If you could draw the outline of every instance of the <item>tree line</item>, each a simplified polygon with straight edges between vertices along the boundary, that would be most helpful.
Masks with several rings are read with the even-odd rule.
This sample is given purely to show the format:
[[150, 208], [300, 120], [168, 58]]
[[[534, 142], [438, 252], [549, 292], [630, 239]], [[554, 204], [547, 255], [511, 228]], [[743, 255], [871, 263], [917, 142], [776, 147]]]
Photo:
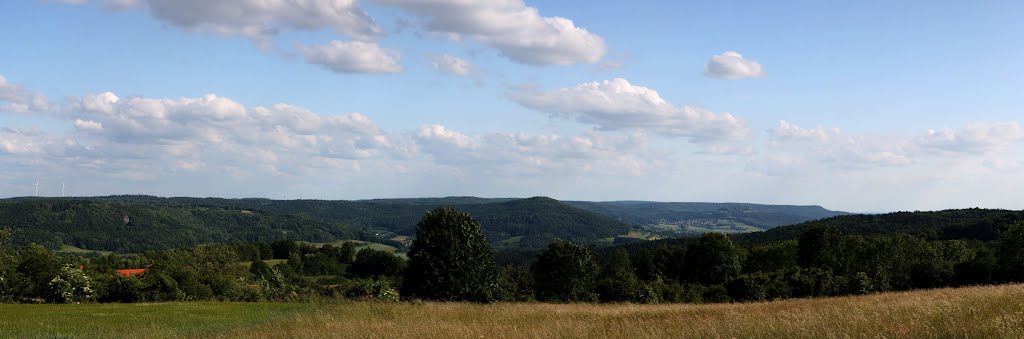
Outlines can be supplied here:
[[[357, 248], [355, 243], [315, 246], [290, 240], [205, 246], [90, 258], [55, 253], [40, 245], [11, 246], [11, 230], [0, 230], [0, 302], [121, 302], [199, 300], [301, 300], [323, 298], [409, 299], [486, 302], [504, 301], [669, 303], [740, 302], [805, 297], [848, 295], [913, 289], [1024, 281], [1024, 223], [1007, 224], [993, 240], [935, 240], [908, 234], [866, 236], [844, 233], [840, 228], [824, 223], [806, 229], [795, 239], [737, 245], [726, 234], [710, 233], [680, 243], [664, 243], [652, 248], [622, 247], [599, 251], [593, 247], [562, 240], [554, 241], [531, 257], [528, 264], [499, 266], [479, 222], [467, 214], [451, 208], [438, 208], [425, 213], [416, 226], [416, 234], [406, 259], [388, 252]], [[145, 273], [127, 276], [116, 271], [125, 268], [145, 268]]]

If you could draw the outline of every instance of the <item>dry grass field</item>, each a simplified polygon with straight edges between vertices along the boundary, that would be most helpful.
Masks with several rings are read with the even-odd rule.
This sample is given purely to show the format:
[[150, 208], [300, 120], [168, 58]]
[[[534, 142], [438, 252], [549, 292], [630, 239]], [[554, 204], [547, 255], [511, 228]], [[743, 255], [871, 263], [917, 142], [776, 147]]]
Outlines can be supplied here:
[[764, 303], [695, 305], [567, 304], [514, 303], [485, 305], [460, 303], [391, 303], [357, 302], [312, 304], [177, 303], [133, 305], [0, 305], [0, 337], [174, 337], [178, 336], [219, 337], [304, 337], [454, 338], [558, 338], [581, 337], [608, 338], [698, 337], [745, 338], [837, 338], [860, 337], [931, 338], [967, 337], [990, 338], [1024, 338], [1024, 284], [879, 294], [852, 297], [790, 300]]

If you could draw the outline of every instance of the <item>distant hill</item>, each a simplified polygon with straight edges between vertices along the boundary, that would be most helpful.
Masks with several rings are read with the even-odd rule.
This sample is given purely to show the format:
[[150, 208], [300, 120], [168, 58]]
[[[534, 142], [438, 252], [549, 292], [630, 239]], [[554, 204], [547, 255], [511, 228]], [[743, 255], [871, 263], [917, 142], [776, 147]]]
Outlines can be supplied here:
[[357, 236], [356, 231], [342, 223], [333, 223], [298, 215], [278, 215], [261, 211], [201, 206], [174, 206], [140, 203], [119, 203], [94, 199], [29, 198], [21, 199], [0, 200], [0, 226], [14, 229], [14, 242], [19, 243], [36, 242], [55, 249], [67, 245], [94, 250], [129, 252], [189, 246], [206, 243], [255, 242], [291, 238], [312, 241], [328, 241], [336, 239], [350, 239]]
[[817, 206], [768, 205], [740, 203], [663, 202], [633, 201], [589, 202], [583, 201], [567, 201], [566, 203], [579, 208], [604, 214], [631, 225], [637, 226], [649, 231], [666, 234], [689, 235], [713, 231], [731, 233], [740, 233], [765, 230], [780, 226], [796, 224], [807, 221], [849, 214], [845, 212], [833, 211]]
[[808, 229], [823, 225], [832, 225], [845, 234], [866, 235], [911, 234], [927, 239], [939, 240], [965, 239], [986, 241], [998, 239], [1000, 234], [1007, 226], [1016, 222], [1024, 221], [1024, 211], [971, 208], [924, 212], [898, 212], [885, 214], [840, 216], [776, 228], [763, 232], [735, 236], [738, 240], [749, 241], [770, 241], [796, 239]]
[[756, 231], [844, 214], [815, 206], [784, 206], [730, 203], [673, 203], [630, 201], [605, 202], [563, 201], [542, 197], [524, 199], [460, 197], [358, 200], [357, 201], [243, 199], [177, 197], [169, 198], [135, 195], [75, 198], [22, 198], [0, 199], [0, 227], [13, 227], [18, 242], [39, 242], [53, 248], [69, 245], [87, 249], [129, 252], [212, 243], [269, 241], [287, 238], [315, 242], [355, 239], [382, 243], [401, 248], [407, 246], [423, 213], [439, 206], [451, 206], [470, 214], [483, 224], [485, 234], [496, 248], [521, 249], [540, 249], [556, 238], [582, 243], [606, 244], [691, 235], [711, 231], [735, 233]]
[[[827, 225], [836, 227], [841, 233], [850, 235], [875, 236], [902, 234], [913, 235], [929, 240], [961, 240], [994, 241], [1013, 223], [1024, 222], [1024, 211], [1017, 211], [973, 208], [937, 211], [897, 212], [885, 214], [861, 215], [845, 215], [774, 228], [761, 232], [734, 234], [730, 237], [738, 244], [753, 244], [789, 240], [797, 240], [803, 233], [812, 228]], [[626, 244], [616, 247], [634, 251], [644, 248], [653, 248], [665, 244], [673, 244], [685, 246], [697, 237], [692, 236]], [[611, 253], [615, 248], [605, 248], [604, 252]]]
[[0, 200], [0, 227], [15, 228], [16, 241], [44, 243], [53, 248], [65, 244], [92, 250], [137, 251], [209, 243], [274, 240], [287, 238], [318, 242], [357, 238], [401, 246], [408, 243], [402, 241], [415, 234], [415, 225], [425, 212], [438, 206], [451, 206], [469, 213], [483, 225], [485, 233], [492, 242], [518, 248], [541, 248], [554, 239], [564, 239], [584, 243], [628, 233], [632, 227], [604, 215], [576, 208], [549, 198], [509, 199], [487, 199], [470, 197], [349, 201], [192, 198], [163, 198], [148, 196], [108, 196], [89, 198], [20, 198]]

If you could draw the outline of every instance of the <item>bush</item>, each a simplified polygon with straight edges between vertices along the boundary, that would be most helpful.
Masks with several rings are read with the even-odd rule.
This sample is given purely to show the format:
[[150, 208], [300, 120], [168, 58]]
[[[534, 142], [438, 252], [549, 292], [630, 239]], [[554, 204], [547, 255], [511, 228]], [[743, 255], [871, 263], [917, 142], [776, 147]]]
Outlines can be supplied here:
[[58, 273], [48, 284], [48, 294], [46, 297], [47, 301], [55, 303], [79, 303], [93, 300], [94, 293], [91, 280], [83, 271], [69, 264], [63, 266]]
[[369, 299], [381, 301], [398, 301], [400, 297], [398, 293], [387, 280], [381, 279], [360, 279], [353, 280], [344, 293], [346, 297], [356, 299]]
[[101, 275], [96, 281], [97, 293], [97, 300], [101, 302], [116, 302], [129, 303], [146, 301], [143, 282], [136, 276], [123, 276], [119, 274], [108, 274]]
[[726, 303], [731, 301], [727, 288], [724, 285], [718, 284], [705, 287], [702, 292], [702, 296], [703, 302], [710, 303]]

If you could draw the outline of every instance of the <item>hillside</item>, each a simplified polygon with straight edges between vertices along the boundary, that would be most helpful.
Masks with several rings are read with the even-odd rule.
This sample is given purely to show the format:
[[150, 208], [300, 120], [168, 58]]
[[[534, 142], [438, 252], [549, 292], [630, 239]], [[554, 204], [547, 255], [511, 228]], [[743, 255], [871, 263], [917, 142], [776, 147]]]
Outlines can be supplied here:
[[55, 249], [67, 245], [94, 250], [107, 250], [119, 252], [137, 252], [145, 250], [180, 247], [206, 243], [225, 243], [266, 241], [290, 238], [311, 241], [326, 241], [356, 237], [356, 232], [347, 226], [297, 215], [278, 215], [260, 211], [201, 206], [177, 207], [139, 203], [117, 203], [93, 199], [32, 198], [0, 201], [0, 226], [14, 229], [14, 243], [36, 242]]
[[[52, 248], [69, 245], [86, 249], [128, 252], [185, 246], [203, 243], [264, 241], [288, 238], [316, 242], [327, 242], [342, 239], [361, 239], [404, 248], [415, 233], [415, 225], [424, 212], [439, 206], [451, 206], [469, 213], [482, 223], [486, 236], [496, 248], [540, 249], [556, 238], [583, 243], [607, 243], [612, 240], [641, 241], [637, 239], [618, 237], [639, 229], [644, 234], [666, 237], [686, 236], [711, 231], [733, 233], [744, 233], [844, 214], [815, 206], [783, 206], [733, 203], [673, 203], [628, 201], [606, 202], [562, 201], [541, 197], [524, 199], [460, 197], [358, 200], [276, 200], [257, 198], [235, 199], [178, 197], [170, 198], [130, 195], [80, 198], [14, 198], [0, 200], [0, 226], [16, 229], [16, 242], [41, 242]], [[787, 237], [789, 231], [780, 230], [763, 237]], [[859, 219], [850, 219], [852, 224], [863, 224]]]
[[382, 242], [401, 242], [395, 239], [414, 235], [416, 223], [426, 211], [442, 205], [449, 205], [469, 213], [483, 224], [486, 236], [494, 243], [502, 242], [516, 248], [539, 248], [556, 238], [582, 242], [589, 242], [629, 232], [630, 226], [600, 214], [575, 208], [549, 198], [511, 199], [447, 198], [352, 201], [192, 198], [162, 198], [147, 196], [110, 196], [91, 198], [20, 198], [0, 200], [0, 227], [15, 228], [17, 242], [39, 242], [55, 249], [65, 244], [92, 250], [135, 251], [183, 246], [203, 243], [274, 240], [283, 238], [319, 242], [356, 238]]
[[565, 203], [579, 208], [601, 213], [651, 232], [672, 236], [699, 234], [710, 231], [730, 233], [741, 233], [765, 230], [780, 226], [796, 224], [807, 221], [849, 214], [845, 212], [833, 211], [817, 206], [769, 205], [736, 203], [666, 202], [632, 201], [590, 202], [582, 201], [569, 201]]
[[[967, 240], [990, 241], [998, 239], [1000, 234], [1011, 224], [1024, 221], [1024, 211], [1017, 211], [973, 208], [935, 211], [897, 212], [885, 214], [865, 215], [845, 215], [778, 227], [763, 231], [731, 235], [732, 240], [738, 244], [757, 244], [798, 239], [803, 233], [812, 228], [827, 225], [836, 227], [841, 233], [850, 235], [875, 236], [903, 234], [916, 236], [928, 240]], [[632, 252], [646, 248], [655, 248], [662, 245], [678, 245], [685, 246], [697, 237], [692, 236], [624, 244], [616, 248], [624, 248]], [[603, 252], [611, 253], [615, 248], [606, 248]]]
[[871, 215], [847, 215], [806, 222], [790, 226], [774, 228], [768, 231], [734, 236], [737, 240], [761, 242], [796, 239], [808, 229], [824, 225], [830, 225], [839, 229], [842, 233], [856, 235], [910, 234], [926, 239], [937, 240], [970, 239], [986, 241], [995, 240], [1006, 227], [1015, 222], [1024, 221], [1024, 211], [1016, 211], [973, 208], [923, 212], [900, 212]]

